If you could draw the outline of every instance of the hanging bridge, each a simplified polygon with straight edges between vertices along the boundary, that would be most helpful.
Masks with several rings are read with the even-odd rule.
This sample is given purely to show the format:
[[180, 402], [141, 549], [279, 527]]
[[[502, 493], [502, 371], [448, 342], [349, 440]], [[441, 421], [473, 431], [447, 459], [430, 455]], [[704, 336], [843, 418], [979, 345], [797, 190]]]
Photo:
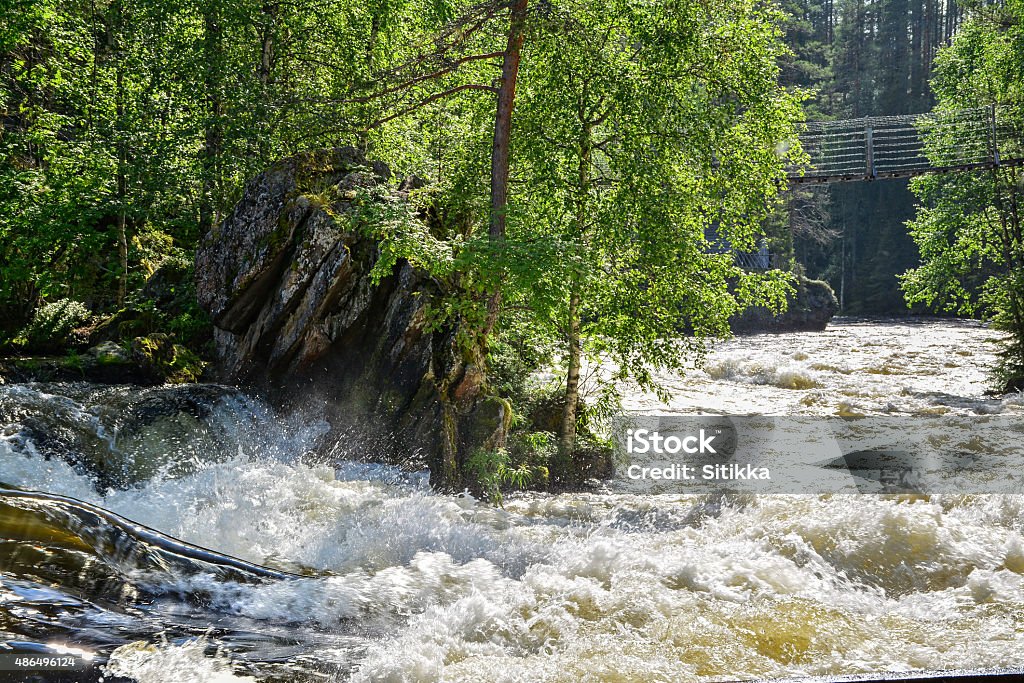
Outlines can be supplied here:
[[822, 183], [911, 177], [936, 172], [965, 171], [1024, 165], [1024, 123], [1020, 112], [1004, 106], [990, 105], [967, 109], [919, 114], [870, 117], [846, 120], [809, 122], [798, 138], [810, 161], [805, 166], [789, 168], [788, 179], [794, 183]]

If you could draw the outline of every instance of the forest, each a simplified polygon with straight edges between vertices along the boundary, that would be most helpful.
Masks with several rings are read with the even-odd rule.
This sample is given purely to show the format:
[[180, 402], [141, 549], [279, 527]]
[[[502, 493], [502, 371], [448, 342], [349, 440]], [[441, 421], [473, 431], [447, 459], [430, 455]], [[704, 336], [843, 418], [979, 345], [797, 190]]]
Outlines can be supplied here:
[[[808, 121], [929, 112], [937, 103], [931, 86], [938, 50], [951, 42], [963, 20], [965, 8], [952, 0], [826, 0], [819, 2], [787, 2], [783, 6], [788, 15], [785, 25], [785, 39], [793, 54], [784, 61], [782, 82], [809, 90], [813, 96], [804, 104]], [[918, 264], [918, 251], [904, 224], [914, 216], [915, 198], [906, 179], [872, 183], [840, 184], [792, 193], [785, 223], [793, 236], [796, 259], [812, 277], [828, 280], [839, 297], [842, 311], [850, 315], [905, 314], [907, 305], [894, 293], [897, 275]]]
[[[847, 314], [936, 312], [988, 317], [1015, 333], [1002, 370], [1005, 387], [1020, 381], [1024, 344], [1022, 242], [1017, 214], [1018, 174], [1012, 167], [984, 174], [788, 188], [785, 173], [805, 160], [796, 141], [803, 121], [918, 112], [993, 102], [1022, 113], [1022, 2], [957, 3], [952, 0], [734, 0], [710, 2], [378, 0], [370, 3], [345, 0], [8, 0], [0, 22], [0, 340], [8, 353], [76, 353], [105, 328], [111, 341], [172, 344], [165, 379], [196, 380], [210, 351], [212, 328], [193, 291], [193, 257], [241, 198], [246, 182], [279, 160], [303, 151], [351, 146], [387, 179], [348, 198], [363, 208], [356, 222], [379, 242], [378, 279], [405, 261], [430, 274], [443, 292], [431, 309], [431, 326], [457, 325], [464, 359], [492, 371], [491, 383], [513, 392], [524, 367], [559, 359], [566, 378], [556, 450], [570, 453], [581, 421], [580, 372], [586, 355], [610, 356], [624, 376], [652, 386], [651, 368], [679, 368], [704, 353], [700, 339], [728, 335], [730, 317], [753, 305], [781, 310], [798, 274], [829, 281]], [[769, 270], [744, 268], [731, 252], [755, 252], [766, 237], [773, 261]], [[305, 195], [330, 206], [336, 188], [311, 187]], [[389, 194], [399, 183], [410, 190], [400, 202]], [[931, 154], [953, 140], [930, 139]]]
[[[229, 210], [243, 182], [277, 158], [294, 151], [356, 140], [351, 115], [372, 118], [369, 105], [332, 106], [331, 99], [386, 66], [380, 63], [454, 17], [459, 8], [443, 3], [380, 3], [363, 6], [347, 3], [163, 3], [111, 2], [58, 4], [13, 0], [1, 28], [4, 179], [5, 265], [0, 303], [9, 328], [21, 326], [39, 303], [66, 295], [104, 310], [118, 304], [165, 257], [187, 258], [199, 235]], [[781, 84], [809, 92], [804, 107], [808, 120], [928, 111], [936, 103], [930, 85], [935, 54], [955, 33], [964, 12], [954, 1], [906, 0], [787, 2], [779, 19], [790, 54], [781, 58]], [[913, 216], [914, 198], [903, 180], [872, 185], [847, 185], [802, 192], [790, 198], [785, 224], [792, 230], [797, 259], [812, 276], [829, 280], [849, 313], [895, 313], [905, 307], [890, 294], [897, 274], [916, 264], [917, 252], [902, 223]], [[418, 132], [417, 148], [400, 151], [407, 168], [415, 155], [435, 154], [450, 131], [435, 131], [431, 141]], [[409, 126], [403, 123], [377, 135], [394, 143]], [[416, 114], [422, 120], [437, 115], [440, 105]], [[120, 261], [98, 263], [96, 249]], [[377, 140], [378, 156], [389, 157]]]
[[[1013, 333], [995, 373], [997, 389], [1020, 387], [1022, 373], [1020, 280], [1021, 234], [1017, 205], [1022, 175], [1013, 167], [982, 173], [964, 173], [865, 183], [842, 183], [811, 190], [796, 188], [788, 193], [784, 235], [791, 236], [795, 261], [813, 276], [825, 279], [835, 288], [843, 311], [849, 314], [896, 314], [908, 311], [986, 317]], [[1020, 2], [886, 2], [798, 3], [787, 6], [786, 39], [793, 52], [783, 68], [782, 80], [814, 93], [804, 105], [808, 119], [840, 119], [925, 112], [952, 112], [982, 105], [1006, 105], [1018, 135], [1007, 142], [1010, 150], [1020, 150], [1021, 89], [1024, 61]], [[973, 143], [965, 137], [935, 135], [925, 141], [928, 155], [935, 160], [952, 149]]]

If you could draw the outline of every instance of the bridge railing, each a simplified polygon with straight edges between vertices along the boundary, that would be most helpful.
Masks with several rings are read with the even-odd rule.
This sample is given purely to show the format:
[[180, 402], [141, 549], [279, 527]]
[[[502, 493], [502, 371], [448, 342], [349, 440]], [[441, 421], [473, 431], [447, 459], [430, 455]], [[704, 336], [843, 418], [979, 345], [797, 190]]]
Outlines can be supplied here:
[[983, 168], [1024, 161], [1020, 143], [1024, 138], [1020, 116], [1010, 109], [993, 105], [953, 111], [940, 111], [921, 114], [871, 117], [848, 120], [808, 122], [799, 142], [810, 158], [807, 167], [790, 169], [789, 177], [792, 182], [830, 182], [913, 176], [929, 172]]

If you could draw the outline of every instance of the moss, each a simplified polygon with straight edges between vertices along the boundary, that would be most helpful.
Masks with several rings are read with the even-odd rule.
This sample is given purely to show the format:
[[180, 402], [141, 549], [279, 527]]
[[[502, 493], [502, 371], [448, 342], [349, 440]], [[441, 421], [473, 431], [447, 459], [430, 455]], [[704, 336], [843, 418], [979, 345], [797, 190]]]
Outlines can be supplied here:
[[73, 352], [65, 356], [28, 357], [7, 359], [8, 366], [13, 368], [15, 381], [69, 381], [81, 379], [86, 377], [87, 359]]
[[458, 421], [454, 410], [447, 404], [443, 406], [442, 417], [442, 438], [441, 451], [442, 455], [440, 483], [443, 488], [457, 488], [460, 483], [460, 474], [458, 465], [456, 461], [456, 454], [458, 450], [459, 434]]
[[[96, 367], [109, 369], [113, 367], [145, 366], [143, 374], [149, 376], [142, 381], [164, 381], [165, 371], [148, 360], [158, 350], [140, 342], [137, 349], [133, 348], [133, 340], [162, 335], [190, 350], [192, 355], [205, 353], [212, 343], [213, 327], [209, 314], [200, 308], [196, 296], [192, 265], [187, 262], [172, 259], [159, 267], [146, 283], [142, 291], [134, 296], [128, 305], [98, 323], [90, 330], [89, 338]], [[121, 382], [127, 374], [106, 374]], [[189, 359], [181, 362], [188, 371], [194, 363]], [[181, 369], [174, 367], [172, 373]]]
[[158, 330], [162, 322], [160, 312], [149, 301], [148, 305], [141, 304], [137, 306], [123, 308], [101, 322], [95, 327], [90, 337], [92, 343], [99, 343], [105, 341], [115, 341], [119, 339], [130, 339], [137, 336], [146, 335]]
[[335, 213], [333, 207], [342, 197], [338, 190], [337, 186], [331, 185], [327, 185], [326, 187], [313, 191], [306, 192], [301, 196], [308, 200], [311, 206], [334, 217]]
[[26, 372], [33, 373], [42, 369], [56, 360], [51, 358], [33, 358], [19, 358], [11, 359], [12, 364], [18, 369]]
[[72, 349], [63, 360], [64, 367], [84, 375], [84, 364], [85, 362], [76, 350]]
[[185, 346], [174, 343], [173, 348], [172, 372], [167, 377], [167, 381], [171, 383], [189, 383], [199, 381], [208, 364]]
[[132, 342], [132, 353], [145, 370], [158, 381], [170, 383], [182, 383], [195, 382], [202, 376], [207, 364], [193, 352], [181, 344], [173, 343], [168, 335], [157, 333], [148, 336], [135, 338]]
[[289, 217], [290, 213], [287, 209], [282, 212], [277, 225], [273, 230], [259, 239], [256, 245], [258, 249], [266, 249], [268, 253], [275, 253], [281, 249], [290, 238], [294, 226]]
[[460, 437], [463, 444], [473, 444], [473, 450], [466, 455], [461, 467], [462, 484], [472, 492], [500, 505], [503, 491], [510, 489], [543, 488], [549, 484], [548, 454], [538, 454], [533, 449], [523, 448], [517, 443], [506, 448], [506, 438], [513, 426], [514, 408], [508, 399], [492, 395], [481, 399], [472, 413], [464, 417], [459, 430], [453, 422], [445, 421], [444, 426], [447, 438]]
[[511, 407], [506, 400], [492, 396], [482, 400], [471, 415], [466, 418], [467, 422], [463, 429], [464, 437], [469, 443], [478, 444], [485, 448], [495, 448], [503, 444], [492, 443], [497, 435], [503, 436], [507, 431]]
[[98, 366], [112, 367], [115, 366], [126, 366], [131, 365], [131, 360], [122, 356], [115, 354], [98, 354], [96, 358], [96, 362]]
[[113, 342], [103, 342], [90, 351], [96, 357], [96, 365], [102, 368], [110, 368], [118, 366], [131, 366], [131, 357], [128, 353], [128, 349]]

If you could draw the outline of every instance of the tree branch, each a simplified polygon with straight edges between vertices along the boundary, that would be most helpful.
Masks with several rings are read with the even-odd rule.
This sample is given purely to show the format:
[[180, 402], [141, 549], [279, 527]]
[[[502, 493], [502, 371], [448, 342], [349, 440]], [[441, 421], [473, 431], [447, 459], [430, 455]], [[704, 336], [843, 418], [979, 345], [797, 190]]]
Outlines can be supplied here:
[[429, 74], [414, 77], [375, 93], [361, 97], [352, 98], [344, 100], [329, 100], [325, 102], [339, 104], [358, 104], [367, 103], [385, 96], [402, 90], [421, 82], [434, 79], [452, 73], [465, 63], [503, 57], [503, 52], [492, 52], [483, 54], [471, 55], [459, 58], [443, 69], [438, 70]]
[[464, 84], [432, 95], [411, 106], [375, 121], [366, 126], [366, 130], [370, 130], [393, 120], [399, 118], [425, 106], [433, 102], [467, 90], [478, 90], [490, 92], [497, 95], [497, 88], [480, 84]]

